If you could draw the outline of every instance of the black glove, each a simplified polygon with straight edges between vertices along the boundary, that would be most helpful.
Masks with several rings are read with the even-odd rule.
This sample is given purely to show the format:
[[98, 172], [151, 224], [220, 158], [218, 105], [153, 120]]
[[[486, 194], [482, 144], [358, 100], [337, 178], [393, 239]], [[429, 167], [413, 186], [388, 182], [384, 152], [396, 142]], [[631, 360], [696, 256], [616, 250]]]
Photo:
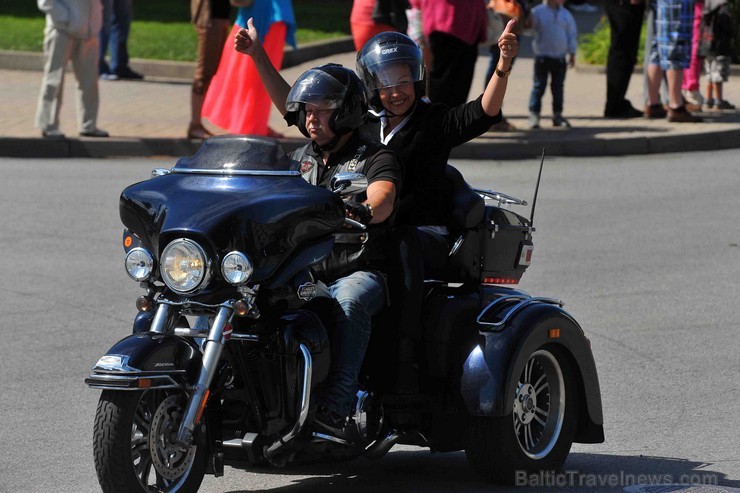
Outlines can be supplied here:
[[372, 219], [373, 215], [372, 209], [369, 205], [351, 201], [347, 201], [349, 202], [345, 202], [345, 208], [348, 213], [352, 215], [354, 219], [361, 223], [366, 225], [370, 223]]

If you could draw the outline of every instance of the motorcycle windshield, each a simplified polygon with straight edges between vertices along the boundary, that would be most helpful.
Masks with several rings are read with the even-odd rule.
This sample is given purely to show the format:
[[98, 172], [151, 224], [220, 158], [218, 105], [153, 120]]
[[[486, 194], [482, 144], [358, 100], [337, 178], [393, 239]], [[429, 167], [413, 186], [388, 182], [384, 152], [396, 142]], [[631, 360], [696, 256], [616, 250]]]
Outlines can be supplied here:
[[[120, 217], [125, 227], [139, 238], [145, 247], [158, 256], [167, 244], [177, 238], [189, 238], [202, 246], [215, 266], [219, 264], [226, 253], [235, 250], [248, 254], [254, 266], [253, 281], [258, 282], [280, 275], [280, 266], [319, 244], [324, 244], [344, 223], [344, 206], [341, 198], [324, 188], [311, 185], [302, 178], [296, 163], [287, 157], [277, 140], [247, 136], [228, 136], [209, 138], [194, 156], [180, 159], [170, 172], [129, 186], [120, 195]], [[311, 254], [313, 261], [317, 261], [331, 249], [331, 243], [327, 243], [320, 254]]]
[[283, 150], [279, 142], [275, 139], [252, 136], [223, 135], [207, 139], [196, 153], [192, 156], [180, 158], [171, 172], [176, 173], [220, 174], [237, 175], [299, 175], [299, 163], [289, 158]]

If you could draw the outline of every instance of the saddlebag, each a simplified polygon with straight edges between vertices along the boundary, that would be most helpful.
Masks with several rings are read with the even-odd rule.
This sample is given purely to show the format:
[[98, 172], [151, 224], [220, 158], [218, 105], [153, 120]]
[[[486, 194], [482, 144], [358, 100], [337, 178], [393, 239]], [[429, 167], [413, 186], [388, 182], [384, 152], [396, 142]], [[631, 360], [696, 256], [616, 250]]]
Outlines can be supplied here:
[[528, 220], [511, 211], [493, 206], [486, 206], [482, 221], [474, 228], [466, 230], [458, 237], [447, 267], [446, 281], [453, 282], [479, 281], [492, 284], [517, 284], [531, 261], [531, 255], [533, 247], [531, 233], [533, 231]]

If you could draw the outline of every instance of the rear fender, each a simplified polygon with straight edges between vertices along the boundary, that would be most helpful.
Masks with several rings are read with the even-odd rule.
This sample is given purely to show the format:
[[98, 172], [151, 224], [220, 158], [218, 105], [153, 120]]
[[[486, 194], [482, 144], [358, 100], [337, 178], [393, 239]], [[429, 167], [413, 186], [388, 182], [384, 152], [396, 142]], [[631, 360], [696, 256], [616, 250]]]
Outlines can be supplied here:
[[91, 388], [125, 390], [136, 390], [150, 388], [176, 388], [196, 379], [202, 364], [202, 354], [193, 341], [179, 337], [167, 337], [145, 333], [131, 335], [119, 341], [101, 358], [93, 368], [93, 372], [85, 381]]
[[[560, 348], [569, 359], [579, 386], [580, 406], [578, 430], [575, 438], [577, 442], [594, 443], [603, 442], [603, 415], [598, 377], [589, 342], [575, 319], [559, 306], [534, 300], [507, 319], [505, 323], [494, 331], [481, 331], [481, 343], [472, 350], [464, 364], [461, 386], [462, 395], [470, 414], [478, 416], [503, 416], [512, 413], [511, 404], [515, 397], [518, 378], [531, 354], [539, 348], [548, 344]], [[552, 328], [560, 329], [557, 335], [550, 332]]]

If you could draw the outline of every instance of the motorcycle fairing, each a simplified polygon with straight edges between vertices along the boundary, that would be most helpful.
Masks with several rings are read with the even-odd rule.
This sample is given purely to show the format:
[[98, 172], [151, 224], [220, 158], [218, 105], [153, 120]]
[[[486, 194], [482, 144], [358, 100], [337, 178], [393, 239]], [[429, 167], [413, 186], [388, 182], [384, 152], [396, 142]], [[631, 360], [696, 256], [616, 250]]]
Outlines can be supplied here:
[[[461, 392], [467, 408], [472, 415], [483, 416], [503, 416], [512, 413], [510, 407], [516, 393], [516, 383], [521, 372], [530, 355], [538, 348], [546, 344], [553, 344], [562, 348], [570, 355], [583, 399], [575, 441], [583, 443], [600, 443], [604, 441], [603, 428], [603, 416], [598, 378], [592, 353], [589, 344], [577, 322], [564, 310], [558, 306], [542, 302], [535, 302], [528, 305], [509, 319], [504, 329], [494, 332], [481, 332], [482, 342], [472, 350], [464, 364], [461, 382]], [[560, 329], [558, 338], [550, 337], [547, 329], [554, 326], [552, 322]]]
[[158, 258], [163, 248], [176, 237], [187, 237], [199, 242], [216, 263], [221, 261], [220, 255], [237, 249], [249, 256], [254, 268], [253, 281], [259, 282], [272, 276], [283, 262], [301, 246], [327, 239], [342, 226], [345, 217], [342, 199], [328, 190], [308, 184], [301, 176], [296, 162], [289, 159], [275, 139], [252, 137], [225, 136], [209, 139], [194, 156], [180, 159], [170, 172], [127, 187], [121, 194], [119, 209], [122, 223]]
[[112, 361], [120, 361], [120, 363], [104, 367], [94, 367], [93, 372], [85, 381], [90, 387], [99, 388], [130, 389], [134, 390], [143, 388], [138, 381], [143, 378], [152, 380], [149, 388], [174, 386], [175, 382], [190, 381], [200, 372], [202, 354], [192, 341], [179, 337], [171, 337], [153, 336], [149, 334], [133, 334], [121, 340], [108, 350], [104, 356], [110, 356]]

